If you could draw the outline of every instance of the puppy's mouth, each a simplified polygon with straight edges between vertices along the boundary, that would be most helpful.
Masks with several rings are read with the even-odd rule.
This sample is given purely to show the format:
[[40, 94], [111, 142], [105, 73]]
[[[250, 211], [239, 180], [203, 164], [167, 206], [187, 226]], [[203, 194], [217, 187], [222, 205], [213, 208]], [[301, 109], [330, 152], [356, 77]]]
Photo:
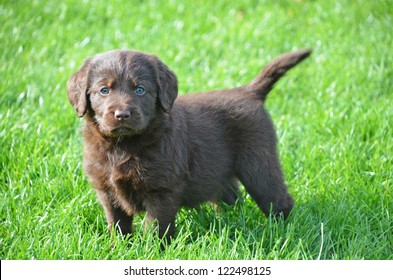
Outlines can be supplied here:
[[138, 134], [138, 130], [133, 129], [129, 127], [125, 127], [121, 126], [123, 127], [118, 127], [111, 130], [110, 132], [111, 136], [116, 137], [126, 136], [130, 136]]
[[137, 119], [133, 119], [126, 121], [118, 121], [114, 122], [113, 120], [96, 116], [95, 118], [95, 122], [101, 133], [102, 134], [107, 137], [128, 137], [138, 135], [144, 132], [145, 126], [141, 121]]

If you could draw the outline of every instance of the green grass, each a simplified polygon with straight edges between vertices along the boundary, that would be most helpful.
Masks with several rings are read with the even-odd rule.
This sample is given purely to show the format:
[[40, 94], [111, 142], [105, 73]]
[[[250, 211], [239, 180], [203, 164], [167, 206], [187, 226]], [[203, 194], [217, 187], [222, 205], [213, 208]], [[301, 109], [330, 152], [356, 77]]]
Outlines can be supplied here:
[[[1, 1], [0, 8], [0, 88], [0, 259], [393, 259], [393, 101], [393, 34], [393, 1], [315, 1], [307, 0], [257, 1], [253, 0], [231, 1], [152, 1]], [[288, 184], [297, 204], [288, 221], [272, 221], [261, 214], [256, 205], [246, 194], [233, 208], [224, 206], [222, 210], [206, 204], [199, 209], [183, 209], [178, 215], [176, 240], [162, 253], [153, 233], [143, 234], [143, 215], [136, 220], [136, 235], [131, 241], [115, 236], [113, 250], [111, 235], [107, 233], [104, 214], [82, 171], [81, 123], [66, 98], [66, 81], [86, 58], [100, 52], [117, 48], [132, 48], [156, 54], [178, 74], [180, 93], [238, 86], [252, 80], [264, 64], [277, 55], [293, 49], [310, 48], [314, 50], [312, 57], [285, 76], [270, 95], [266, 105], [277, 127], [281, 159]]]

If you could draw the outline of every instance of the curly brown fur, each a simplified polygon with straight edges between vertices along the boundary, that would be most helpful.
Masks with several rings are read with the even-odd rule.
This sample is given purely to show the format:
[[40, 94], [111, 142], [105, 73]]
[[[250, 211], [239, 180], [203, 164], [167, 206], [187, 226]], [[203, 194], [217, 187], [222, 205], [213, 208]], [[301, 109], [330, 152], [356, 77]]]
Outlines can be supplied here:
[[237, 199], [239, 180], [266, 216], [270, 214], [288, 216], [294, 204], [285, 184], [276, 149], [276, 137], [272, 122], [263, 105], [264, 100], [276, 81], [288, 70], [310, 54], [308, 50], [289, 53], [278, 58], [271, 63], [249, 84], [238, 88], [186, 95], [177, 98], [178, 90], [177, 79], [174, 73], [155, 56], [135, 51], [117, 50], [95, 56], [87, 60], [79, 70], [70, 77], [68, 84], [68, 98], [80, 117], [85, 116], [83, 131], [84, 139], [84, 168], [105, 211], [109, 227], [115, 227], [124, 234], [131, 234], [133, 215], [146, 210], [148, 224], [157, 221], [159, 236], [171, 237], [175, 229], [175, 216], [181, 206], [194, 207], [206, 201], [216, 202], [222, 200], [232, 205]]

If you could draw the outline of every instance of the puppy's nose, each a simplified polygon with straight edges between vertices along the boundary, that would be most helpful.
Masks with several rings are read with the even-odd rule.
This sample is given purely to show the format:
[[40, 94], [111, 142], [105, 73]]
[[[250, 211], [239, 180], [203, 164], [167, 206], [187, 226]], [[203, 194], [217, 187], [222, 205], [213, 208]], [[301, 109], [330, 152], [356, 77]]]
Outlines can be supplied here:
[[114, 114], [115, 118], [119, 121], [125, 120], [129, 118], [131, 116], [131, 112], [128, 110], [116, 110]]

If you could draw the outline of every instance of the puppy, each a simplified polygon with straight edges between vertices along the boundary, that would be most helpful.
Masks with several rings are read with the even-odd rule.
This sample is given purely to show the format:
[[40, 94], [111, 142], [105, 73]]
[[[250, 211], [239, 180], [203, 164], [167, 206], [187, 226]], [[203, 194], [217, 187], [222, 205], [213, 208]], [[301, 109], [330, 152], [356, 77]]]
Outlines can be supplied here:
[[190, 94], [178, 97], [178, 82], [175, 74], [155, 56], [136, 51], [116, 50], [94, 56], [86, 60], [82, 67], [70, 77], [67, 88], [69, 101], [74, 107], [79, 117], [86, 117], [83, 128], [84, 142], [84, 169], [104, 209], [109, 228], [116, 228], [123, 234], [131, 234], [133, 217], [138, 212], [146, 211], [147, 223], [154, 223], [158, 228], [159, 237], [169, 239], [175, 232], [175, 216], [181, 206], [194, 207], [206, 201], [234, 203], [238, 195], [238, 180], [242, 183], [264, 214], [288, 216], [294, 204], [285, 184], [276, 149], [276, 136], [272, 122], [263, 105], [267, 95], [277, 80], [288, 70], [307, 57], [312, 51], [302, 50], [282, 55], [266, 66], [262, 72], [250, 83], [241, 87], [198, 94]]

